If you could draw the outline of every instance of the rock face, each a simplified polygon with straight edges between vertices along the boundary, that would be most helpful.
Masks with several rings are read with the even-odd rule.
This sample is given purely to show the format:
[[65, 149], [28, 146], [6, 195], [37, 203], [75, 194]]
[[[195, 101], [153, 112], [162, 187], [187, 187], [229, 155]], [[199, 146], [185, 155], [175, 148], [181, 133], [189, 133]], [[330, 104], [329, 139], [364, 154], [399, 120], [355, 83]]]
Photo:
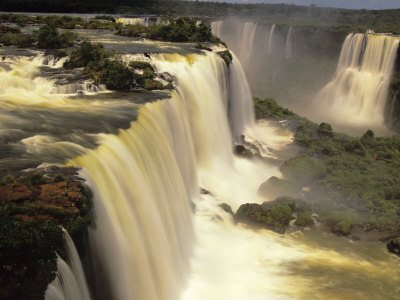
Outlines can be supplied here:
[[28, 211], [30, 215], [18, 214], [14, 216], [21, 218], [25, 221], [37, 221], [47, 219], [53, 220], [60, 224], [73, 220], [78, 216], [83, 203], [82, 196], [84, 192], [82, 185], [77, 182], [70, 182], [65, 181], [45, 184], [36, 186], [20, 184], [9, 184], [0, 187], [0, 203], [19, 207], [23, 207]]
[[20, 172], [3, 176], [0, 183], [0, 300], [31, 300], [42, 299], [48, 284], [54, 279], [57, 268], [56, 261], [56, 253], [62, 257], [66, 258], [63, 234], [59, 224], [67, 229], [79, 248], [87, 238], [87, 227], [91, 221], [90, 214], [89, 193], [76, 176], [74, 170], [66, 168], [64, 175], [48, 173], [28, 172]]
[[387, 243], [387, 247], [389, 251], [399, 256], [400, 256], [400, 237], [398, 237], [394, 239]]

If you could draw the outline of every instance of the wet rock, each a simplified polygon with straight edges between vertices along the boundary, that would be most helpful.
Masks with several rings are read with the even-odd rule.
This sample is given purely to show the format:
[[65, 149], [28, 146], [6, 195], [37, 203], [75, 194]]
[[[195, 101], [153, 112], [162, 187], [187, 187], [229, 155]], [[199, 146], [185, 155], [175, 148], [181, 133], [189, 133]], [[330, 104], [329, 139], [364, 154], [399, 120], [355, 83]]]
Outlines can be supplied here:
[[387, 243], [387, 248], [390, 252], [395, 254], [399, 256], [400, 256], [400, 237], [398, 237], [392, 240]]
[[247, 148], [243, 145], [239, 144], [234, 147], [234, 153], [237, 155], [242, 156], [248, 158], [249, 158], [253, 157], [254, 153], [249, 149]]

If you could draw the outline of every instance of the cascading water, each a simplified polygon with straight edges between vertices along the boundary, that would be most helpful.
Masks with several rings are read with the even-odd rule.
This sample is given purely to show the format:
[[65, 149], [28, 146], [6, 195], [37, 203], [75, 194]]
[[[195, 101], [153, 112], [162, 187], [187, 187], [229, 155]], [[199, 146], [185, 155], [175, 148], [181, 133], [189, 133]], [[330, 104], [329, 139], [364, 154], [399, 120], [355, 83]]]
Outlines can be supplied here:
[[[27, 58], [25, 66], [16, 62], [6, 68], [1, 76], [9, 82], [9, 88], [1, 84], [0, 106], [5, 113], [0, 119], [2, 130], [27, 129], [31, 130], [14, 149], [25, 148], [41, 152], [40, 161], [44, 158], [53, 140], [67, 141], [73, 131], [74, 139], [85, 145], [84, 140], [95, 138], [100, 147], [82, 148], [83, 156], [72, 160], [70, 164], [86, 166], [81, 175], [86, 178], [94, 193], [94, 210], [97, 229], [90, 233], [95, 267], [90, 281], [95, 299], [186, 299], [240, 300], [247, 299], [394, 299], [398, 293], [399, 263], [397, 258], [387, 255], [384, 245], [364, 240], [356, 243], [321, 231], [318, 225], [309, 230], [297, 231], [293, 226], [284, 236], [265, 230], [254, 230], [235, 223], [231, 215], [220, 209], [219, 204], [228, 203], [234, 211], [243, 203], [270, 200], [256, 196], [257, 188], [270, 176], [280, 176], [278, 168], [254, 159], [249, 160], [236, 157], [232, 155], [232, 135], [235, 139], [245, 127], [246, 140], [249, 132], [261, 133], [254, 129], [252, 116], [239, 116], [235, 123], [243, 124], [235, 129], [231, 121], [239, 111], [250, 112], [246, 105], [238, 103], [241, 98], [252, 103], [245, 84], [235, 58], [228, 71], [225, 62], [218, 56], [208, 52], [204, 55], [152, 55], [151, 60], [158, 72], [169, 72], [176, 80], [176, 90], [169, 99], [139, 104], [150, 93], [132, 93], [132, 102], [114, 98], [119, 93], [70, 99], [64, 96], [51, 94], [54, 82], [36, 76], [40, 63], [34, 58]], [[62, 297], [70, 291], [74, 300], [84, 294], [74, 269], [59, 261], [59, 274], [65, 274], [54, 291], [54, 297]], [[268, 149], [279, 149], [293, 139], [290, 133], [266, 124], [263, 128]], [[126, 129], [115, 135], [98, 133], [109, 132], [108, 125]], [[63, 142], [56, 151], [58, 156], [66, 147]], [[138, 120], [130, 124], [136, 117], [135, 109], [139, 106]], [[199, 186], [210, 192], [198, 193]], [[119, 122], [124, 118], [130, 121], [126, 124]], [[61, 128], [68, 122], [70, 128]]]
[[211, 23], [212, 33], [218, 37], [221, 37], [222, 28], [223, 24], [223, 21], [216, 21]]
[[141, 17], [143, 18], [116, 18], [116, 22], [119, 23], [121, 23], [125, 25], [133, 25], [138, 24], [146, 26], [150, 25], [149, 24], [149, 18], [145, 17]]
[[240, 49], [239, 56], [242, 63], [245, 67], [249, 65], [251, 57], [253, 53], [254, 39], [257, 27], [257, 23], [250, 22], [246, 22], [243, 27], [242, 29]]
[[292, 42], [295, 32], [293, 27], [291, 26], [290, 26], [287, 33], [285, 44], [285, 59], [290, 59], [292, 56]]
[[[215, 169], [221, 164], [228, 165], [232, 164], [231, 136], [229, 128], [227, 108], [231, 107], [235, 116], [243, 106], [237, 102], [228, 103], [228, 89], [229, 79], [225, 62], [215, 54], [207, 55], [186, 55], [152, 55], [152, 62], [160, 73], [167, 71], [178, 79], [177, 92], [172, 93], [171, 99], [147, 104], [140, 109], [138, 119], [128, 130], [120, 132], [118, 136], [109, 135], [104, 137], [102, 144], [98, 149], [76, 159], [71, 163], [83, 166], [95, 196], [95, 211], [97, 228], [92, 239], [98, 256], [105, 266], [114, 299], [178, 299], [183, 286], [193, 237], [193, 229], [190, 203], [198, 198], [198, 185], [196, 168]], [[248, 116], [242, 117], [237, 121], [244, 126]], [[240, 66], [234, 66], [231, 72], [240, 71]], [[242, 70], [235, 80], [244, 74]], [[246, 108], [247, 113], [252, 111]]]
[[48, 287], [45, 294], [45, 300], [89, 300], [91, 299], [80, 259], [78, 253], [72, 240], [67, 231], [63, 228], [66, 245], [67, 255], [69, 259], [69, 264], [59, 257], [57, 260], [57, 267], [58, 269], [56, 278]]
[[317, 106], [324, 118], [336, 123], [362, 127], [375, 128], [379, 128], [384, 126], [384, 112], [388, 90], [399, 44], [399, 37], [375, 34], [349, 34], [344, 42], [336, 72], [334, 79], [323, 88], [317, 95], [315, 99], [315, 105]]
[[274, 34], [276, 25], [274, 24], [273, 24], [269, 32], [268, 37], [267, 50], [267, 54], [269, 55], [273, 54], [274, 46]]

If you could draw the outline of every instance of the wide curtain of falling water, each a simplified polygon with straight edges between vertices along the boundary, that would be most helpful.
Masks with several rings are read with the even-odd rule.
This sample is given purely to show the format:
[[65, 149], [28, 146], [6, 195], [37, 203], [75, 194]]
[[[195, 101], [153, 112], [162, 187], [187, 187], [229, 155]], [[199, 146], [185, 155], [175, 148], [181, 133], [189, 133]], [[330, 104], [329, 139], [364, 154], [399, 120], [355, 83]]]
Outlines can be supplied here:
[[[71, 164], [84, 166], [84, 174], [94, 194], [94, 209], [96, 229], [91, 234], [92, 245], [104, 272], [113, 299], [178, 299], [185, 283], [193, 238], [192, 211], [192, 200], [197, 199], [199, 188], [196, 171], [198, 167], [210, 168], [221, 163], [230, 165], [232, 161], [232, 137], [229, 126], [228, 115], [228, 108], [237, 105], [238, 99], [231, 101], [229, 85], [230, 77], [243, 76], [229, 74], [240, 68], [234, 64], [229, 73], [225, 62], [217, 55], [210, 53], [206, 55], [153, 55], [151, 59], [158, 72], [168, 72], [176, 78], [177, 86], [170, 99], [145, 104], [139, 111], [137, 121], [133, 122], [129, 130], [121, 130], [118, 135], [105, 135], [101, 137], [101, 147], [73, 160]], [[247, 108], [243, 111], [247, 113], [252, 110]], [[249, 106], [252, 102], [247, 99]]]
[[334, 79], [323, 88], [317, 95], [314, 102], [324, 116], [329, 120], [334, 119], [346, 123], [372, 126], [381, 126], [384, 122], [384, 113], [388, 90], [399, 44], [399, 38], [391, 36], [371, 34], [349, 34], [346, 39], [343, 45], [339, 61]]

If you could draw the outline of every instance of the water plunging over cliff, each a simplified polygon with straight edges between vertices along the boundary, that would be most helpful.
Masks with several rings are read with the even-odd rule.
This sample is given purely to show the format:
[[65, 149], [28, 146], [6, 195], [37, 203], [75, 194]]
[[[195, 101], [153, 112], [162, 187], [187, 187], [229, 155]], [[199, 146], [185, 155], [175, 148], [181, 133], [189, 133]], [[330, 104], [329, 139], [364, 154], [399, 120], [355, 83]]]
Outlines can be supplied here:
[[[232, 141], [228, 120], [228, 107], [232, 108], [235, 116], [239, 110], [234, 107], [238, 104], [229, 100], [229, 77], [225, 62], [215, 54], [182, 56], [181, 55], [153, 55], [151, 60], [159, 72], [167, 71], [178, 79], [177, 91], [172, 93], [171, 99], [146, 104], [139, 111], [138, 120], [132, 124], [130, 129], [120, 132], [118, 136], [110, 135], [104, 136], [100, 147], [84, 156], [75, 159], [73, 163], [83, 166], [88, 173], [87, 177], [95, 195], [95, 211], [97, 228], [92, 239], [101, 262], [104, 263], [107, 275], [107, 281], [111, 283], [112, 294], [114, 299], [177, 299], [185, 281], [193, 237], [191, 202], [198, 198], [199, 184], [197, 178], [197, 168], [218, 169], [220, 165], [231, 165], [233, 158], [231, 147]], [[245, 122], [245, 118], [239, 117], [238, 123]], [[236, 65], [231, 72], [239, 69]]]
[[292, 56], [293, 47], [292, 44], [293, 38], [295, 34], [295, 31], [293, 27], [291, 25], [287, 33], [285, 45], [285, 59], [290, 59]]
[[323, 88], [317, 95], [314, 102], [323, 117], [338, 124], [346, 124], [352, 126], [358, 126], [366, 129], [369, 128], [383, 127], [384, 123], [384, 112], [387, 98], [387, 94], [399, 44], [399, 37], [375, 34], [349, 34], [343, 45], [334, 79]]
[[66, 243], [66, 248], [69, 261], [69, 264], [59, 257], [57, 260], [57, 267], [58, 269], [56, 278], [48, 287], [45, 294], [45, 300], [90, 300], [91, 298], [81, 263], [78, 253], [72, 240], [67, 231], [63, 229]]

